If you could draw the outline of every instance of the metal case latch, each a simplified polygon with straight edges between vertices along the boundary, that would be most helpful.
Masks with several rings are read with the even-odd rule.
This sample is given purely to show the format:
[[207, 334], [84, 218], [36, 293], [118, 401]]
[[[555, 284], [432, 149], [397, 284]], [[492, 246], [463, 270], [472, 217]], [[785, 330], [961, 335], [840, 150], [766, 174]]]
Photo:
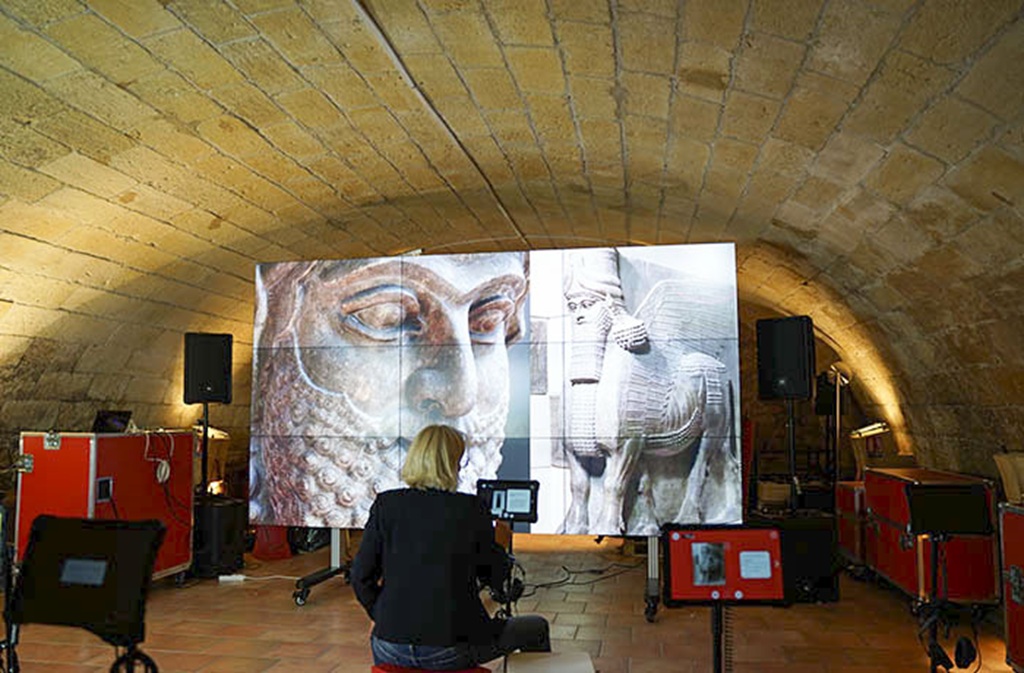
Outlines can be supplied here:
[[47, 450], [59, 450], [61, 446], [61, 436], [59, 432], [51, 431], [45, 434], [43, 439], [44, 449]]
[[15, 468], [18, 472], [27, 473], [32, 473], [34, 468], [34, 456], [31, 454], [22, 454], [16, 459]]

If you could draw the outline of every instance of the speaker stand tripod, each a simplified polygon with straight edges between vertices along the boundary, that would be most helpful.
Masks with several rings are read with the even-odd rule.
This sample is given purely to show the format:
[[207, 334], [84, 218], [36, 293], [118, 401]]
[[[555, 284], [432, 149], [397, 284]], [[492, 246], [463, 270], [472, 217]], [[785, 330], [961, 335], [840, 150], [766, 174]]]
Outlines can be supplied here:
[[791, 398], [786, 400], [787, 416], [787, 444], [788, 466], [790, 474], [790, 491], [789, 508], [791, 514], [799, 508], [799, 503], [802, 492], [797, 472], [796, 459], [795, 401]]

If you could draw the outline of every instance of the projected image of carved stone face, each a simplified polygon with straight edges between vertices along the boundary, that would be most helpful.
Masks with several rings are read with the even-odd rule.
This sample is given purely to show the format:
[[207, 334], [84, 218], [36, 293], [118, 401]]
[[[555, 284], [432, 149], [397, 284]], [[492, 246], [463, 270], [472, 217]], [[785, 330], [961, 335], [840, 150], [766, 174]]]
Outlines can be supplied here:
[[527, 283], [524, 255], [513, 253], [278, 264], [261, 267], [258, 280], [250, 512], [252, 520], [286, 525], [360, 527], [377, 493], [402, 486], [399, 475], [405, 448], [422, 426], [435, 423], [449, 424], [467, 434], [468, 463], [460, 473], [460, 490], [473, 490], [477, 479], [496, 475], [509, 407], [509, 363], [507, 345], [518, 338]]

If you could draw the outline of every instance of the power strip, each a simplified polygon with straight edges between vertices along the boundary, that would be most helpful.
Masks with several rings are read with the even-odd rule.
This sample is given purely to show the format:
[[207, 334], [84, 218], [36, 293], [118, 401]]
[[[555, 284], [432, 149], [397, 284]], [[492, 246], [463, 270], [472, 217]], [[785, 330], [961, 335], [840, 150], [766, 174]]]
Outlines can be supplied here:
[[227, 575], [219, 575], [218, 579], [220, 583], [237, 583], [242, 582], [246, 579], [245, 575], [239, 574], [229, 574]]

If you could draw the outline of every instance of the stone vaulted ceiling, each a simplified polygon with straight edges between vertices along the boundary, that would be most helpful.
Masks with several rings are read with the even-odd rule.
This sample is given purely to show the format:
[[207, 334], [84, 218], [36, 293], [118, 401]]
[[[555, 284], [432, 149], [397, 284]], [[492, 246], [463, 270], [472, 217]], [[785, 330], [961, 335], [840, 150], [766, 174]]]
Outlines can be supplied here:
[[251, 355], [254, 263], [275, 260], [599, 245], [735, 241], [742, 303], [763, 313], [812, 315], [820, 338], [855, 372], [854, 392], [867, 414], [890, 421], [900, 444], [932, 465], [992, 473], [988, 455], [1002, 447], [1019, 450], [1024, 430], [1024, 220], [1024, 24], [1021, 0], [0, 0], [0, 430], [83, 428], [99, 406], [129, 405], [143, 426], [192, 424], [197, 410], [181, 404], [182, 332], [225, 331], [235, 334], [235, 406], [214, 409], [216, 423], [245, 433]]

